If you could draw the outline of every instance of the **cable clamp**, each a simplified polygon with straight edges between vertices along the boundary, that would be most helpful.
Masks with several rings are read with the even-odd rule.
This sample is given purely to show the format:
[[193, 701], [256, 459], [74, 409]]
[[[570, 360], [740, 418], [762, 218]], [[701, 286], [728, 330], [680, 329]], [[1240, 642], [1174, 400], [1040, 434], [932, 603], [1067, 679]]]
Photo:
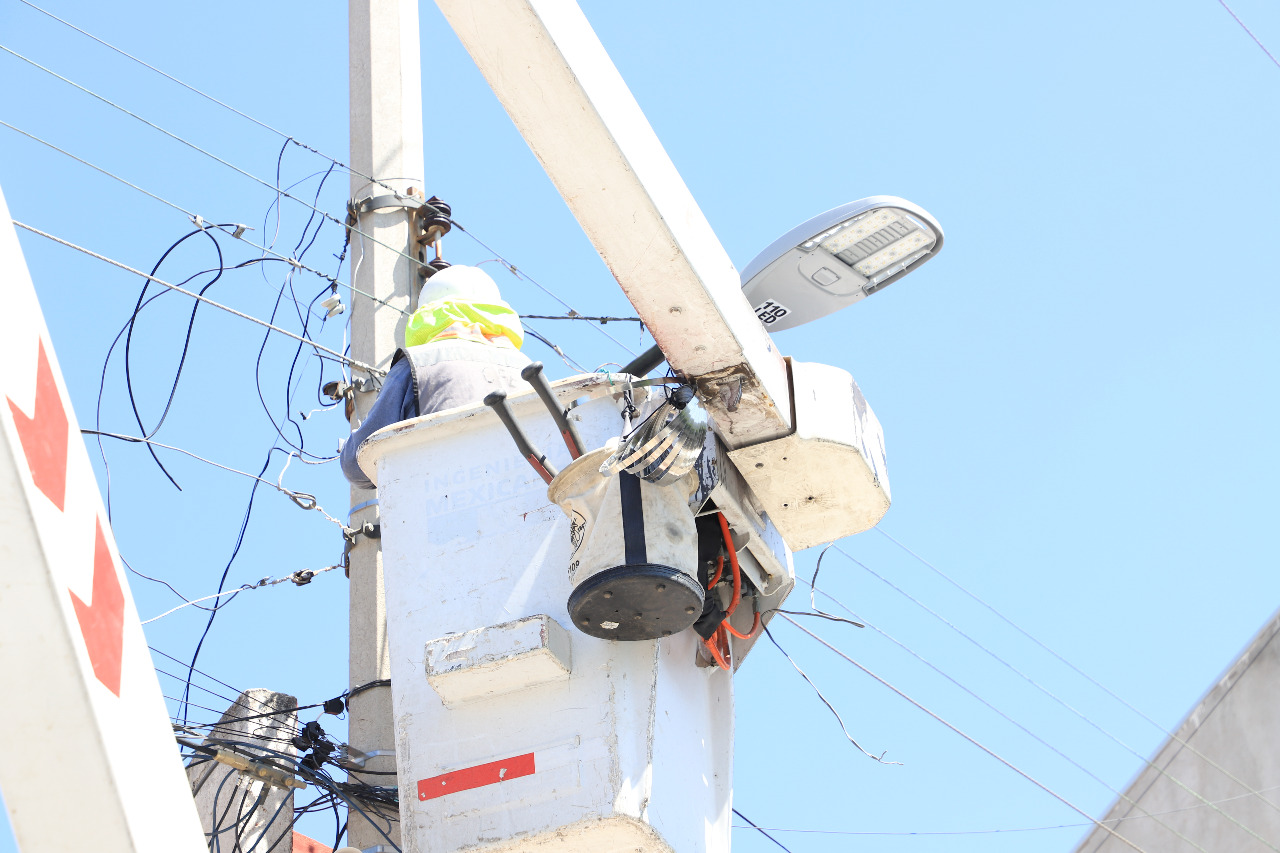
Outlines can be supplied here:
[[358, 536], [362, 535], [374, 539], [380, 538], [381, 532], [380, 527], [380, 523], [374, 522], [366, 522], [359, 527], [343, 527], [344, 538], [353, 543]]
[[377, 749], [365, 751], [343, 744], [338, 747], [338, 755], [335, 760], [338, 765], [347, 769], [361, 770], [365, 768], [369, 759], [384, 756], [390, 756], [394, 757], [396, 753], [394, 749]]
[[350, 555], [356, 544], [357, 537], [364, 535], [368, 539], [380, 539], [381, 533], [380, 523], [374, 522], [366, 522], [359, 527], [352, 527], [346, 526], [342, 527], [344, 542], [342, 564], [348, 577], [350, 570]]
[[397, 208], [415, 211], [423, 207], [425, 202], [417, 197], [410, 195], [389, 194], [364, 198], [357, 201], [353, 199], [348, 202], [348, 221], [351, 225], [355, 225], [359, 216], [368, 213]]
[[368, 500], [351, 507], [348, 513], [348, 517], [363, 509], [373, 506], [377, 506], [379, 502], [377, 498]]
[[297, 789], [303, 789], [307, 788], [307, 783], [298, 779], [291, 774], [278, 768], [229, 750], [218, 748], [214, 757], [216, 761], [248, 774], [270, 785], [277, 787]]

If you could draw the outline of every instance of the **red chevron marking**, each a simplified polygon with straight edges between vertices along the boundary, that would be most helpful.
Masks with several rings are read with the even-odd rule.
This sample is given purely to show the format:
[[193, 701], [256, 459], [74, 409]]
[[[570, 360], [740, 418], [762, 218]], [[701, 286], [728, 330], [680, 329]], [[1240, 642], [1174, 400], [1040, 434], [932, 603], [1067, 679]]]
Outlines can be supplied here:
[[11, 398], [7, 398], [34, 483], [54, 504], [60, 511], [64, 508], [66, 484], [69, 421], [62, 404], [55, 379], [41, 340], [39, 344], [34, 414], [29, 418]]
[[92, 605], [85, 604], [74, 592], [69, 590], [86, 646], [96, 677], [118, 697], [120, 692], [123, 646], [123, 621], [124, 597], [102, 529], [101, 521], [97, 519], [92, 596]]

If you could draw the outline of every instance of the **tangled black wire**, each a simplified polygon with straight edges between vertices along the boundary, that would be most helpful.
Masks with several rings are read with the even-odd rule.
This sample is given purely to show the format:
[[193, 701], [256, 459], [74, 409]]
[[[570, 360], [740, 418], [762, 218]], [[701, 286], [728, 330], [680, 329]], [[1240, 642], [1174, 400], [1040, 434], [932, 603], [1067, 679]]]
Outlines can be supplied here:
[[[400, 850], [389, 835], [392, 825], [398, 822], [398, 790], [393, 786], [374, 785], [360, 781], [338, 781], [324, 767], [325, 761], [311, 761], [314, 751], [300, 758], [261, 744], [240, 740], [207, 737], [202, 744], [178, 738], [179, 744], [187, 751], [184, 756], [188, 772], [216, 760], [221, 748], [277, 773], [277, 778], [298, 777], [322, 792], [319, 796], [291, 810], [285, 826], [277, 828], [278, 838], [261, 853], [272, 853], [303, 815], [332, 809], [335, 821], [334, 849], [340, 846], [349, 824], [349, 816], [344, 819], [340, 810], [353, 811], [365, 819], [395, 851]], [[252, 785], [241, 786], [239, 774], [227, 772], [219, 782], [211, 804], [212, 825], [208, 834], [210, 853], [221, 853], [225, 836], [230, 838], [229, 849], [239, 851], [242, 838], [251, 830], [261, 839], [266, 836], [284, 813], [291, 798], [285, 795], [265, 823], [257, 824], [255, 819], [270, 793], [270, 784], [263, 784], [252, 804], [247, 808]], [[193, 783], [193, 795], [197, 795], [212, 774], [212, 766]], [[224, 803], [222, 792], [234, 775], [238, 777]], [[234, 820], [228, 821], [233, 805], [236, 809]], [[234, 788], [241, 788], [238, 805]]]

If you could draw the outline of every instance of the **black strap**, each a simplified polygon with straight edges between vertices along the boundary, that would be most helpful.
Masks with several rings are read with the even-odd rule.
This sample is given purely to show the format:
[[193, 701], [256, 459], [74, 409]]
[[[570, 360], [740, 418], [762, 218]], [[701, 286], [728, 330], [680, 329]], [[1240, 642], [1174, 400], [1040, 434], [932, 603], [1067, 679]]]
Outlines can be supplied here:
[[624, 557], [626, 565], [648, 564], [645, 536], [641, 484], [639, 477], [633, 474], [623, 472], [619, 474], [621, 501], [621, 508], [624, 542]]

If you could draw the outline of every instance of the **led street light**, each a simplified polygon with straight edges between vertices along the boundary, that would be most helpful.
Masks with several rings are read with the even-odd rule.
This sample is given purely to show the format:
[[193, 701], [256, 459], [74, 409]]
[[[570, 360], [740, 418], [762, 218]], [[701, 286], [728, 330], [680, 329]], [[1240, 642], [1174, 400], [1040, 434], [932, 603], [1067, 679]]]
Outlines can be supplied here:
[[843, 205], [805, 222], [774, 242], [748, 265], [742, 275], [744, 293], [768, 331], [787, 329], [815, 320], [869, 296], [922, 265], [942, 248], [943, 234], [939, 225], [926, 211], [900, 198], [878, 195]]

